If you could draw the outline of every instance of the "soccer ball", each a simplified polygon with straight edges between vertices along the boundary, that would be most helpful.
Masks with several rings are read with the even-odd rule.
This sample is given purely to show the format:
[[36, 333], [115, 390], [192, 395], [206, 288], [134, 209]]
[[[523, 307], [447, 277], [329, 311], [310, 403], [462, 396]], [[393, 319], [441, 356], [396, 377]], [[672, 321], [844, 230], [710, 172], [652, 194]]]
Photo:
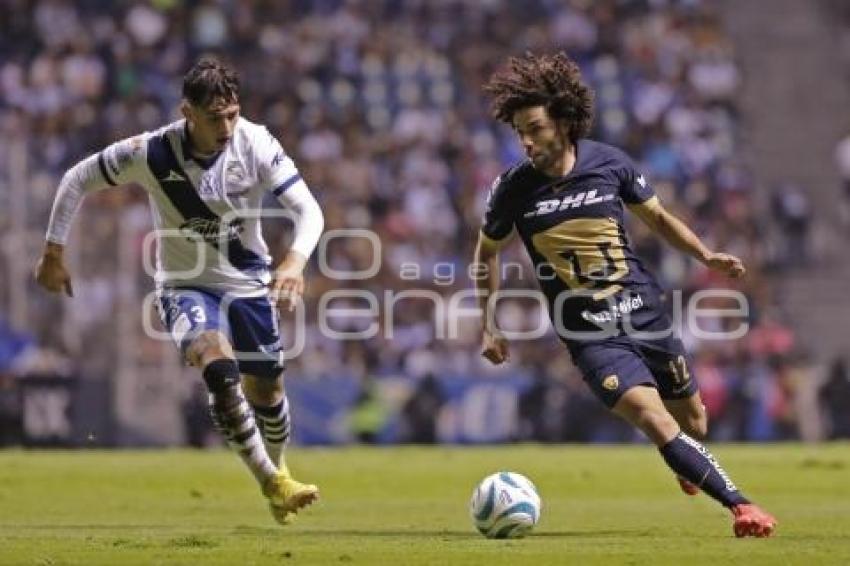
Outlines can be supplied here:
[[512, 472], [498, 472], [484, 478], [475, 488], [470, 501], [470, 515], [475, 526], [486, 538], [520, 538], [528, 534], [539, 521], [542, 504], [536, 488], [532, 482], [523, 475]]

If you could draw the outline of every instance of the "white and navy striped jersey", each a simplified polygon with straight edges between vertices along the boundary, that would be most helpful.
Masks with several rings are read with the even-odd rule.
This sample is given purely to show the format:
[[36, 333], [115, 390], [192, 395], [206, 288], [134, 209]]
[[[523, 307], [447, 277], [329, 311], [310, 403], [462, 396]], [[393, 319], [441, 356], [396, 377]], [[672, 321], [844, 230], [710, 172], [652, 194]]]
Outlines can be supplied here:
[[270, 255], [261, 232], [262, 201], [266, 193], [271, 192], [287, 207], [295, 211], [296, 234], [293, 248], [309, 258], [324, 227], [322, 215], [293, 162], [266, 128], [241, 118], [237, 122], [232, 138], [221, 153], [204, 164], [192, 158], [188, 151], [185, 119], [177, 121], [158, 130], [120, 141], [76, 165], [63, 178], [51, 218], [47, 239], [59, 243], [65, 243], [72, 218], [83, 192], [132, 183], [142, 185], [149, 195], [157, 242], [156, 287], [204, 287], [250, 297], [264, 290], [270, 281]]

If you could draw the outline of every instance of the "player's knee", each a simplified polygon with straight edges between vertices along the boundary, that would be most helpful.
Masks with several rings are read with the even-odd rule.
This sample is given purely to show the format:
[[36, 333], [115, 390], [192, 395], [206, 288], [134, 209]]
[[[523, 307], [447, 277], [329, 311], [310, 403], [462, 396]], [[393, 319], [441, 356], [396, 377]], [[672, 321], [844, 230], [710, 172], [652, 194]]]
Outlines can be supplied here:
[[186, 350], [186, 358], [189, 364], [197, 367], [204, 368], [212, 362], [220, 359], [227, 358], [232, 359], [234, 356], [233, 350], [227, 339], [221, 332], [214, 330], [210, 330], [201, 333], [193, 339]]
[[203, 371], [203, 377], [208, 389], [213, 395], [213, 397], [223, 397], [235, 392], [240, 381], [240, 377], [238, 365], [236, 361], [228, 358], [221, 358], [212, 361], [204, 366]]

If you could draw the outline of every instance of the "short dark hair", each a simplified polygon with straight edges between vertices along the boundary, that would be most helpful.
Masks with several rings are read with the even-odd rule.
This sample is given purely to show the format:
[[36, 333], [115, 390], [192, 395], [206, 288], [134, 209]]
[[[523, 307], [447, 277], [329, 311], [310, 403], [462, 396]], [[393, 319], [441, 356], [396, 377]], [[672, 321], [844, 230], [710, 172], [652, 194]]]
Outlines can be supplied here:
[[209, 58], [202, 58], [194, 64], [184, 76], [182, 93], [184, 98], [194, 105], [199, 106], [206, 106], [217, 98], [222, 98], [228, 101], [238, 101], [239, 91], [239, 79], [237, 73], [231, 68], [215, 59]]
[[527, 107], [543, 105], [552, 119], [565, 119], [568, 124], [570, 141], [575, 142], [589, 134], [593, 118], [593, 91], [582, 82], [579, 68], [563, 51], [552, 55], [538, 55], [528, 52], [522, 57], [510, 57], [507, 67], [494, 73], [483, 88], [492, 96], [491, 112], [497, 120], [510, 124], [516, 111]]

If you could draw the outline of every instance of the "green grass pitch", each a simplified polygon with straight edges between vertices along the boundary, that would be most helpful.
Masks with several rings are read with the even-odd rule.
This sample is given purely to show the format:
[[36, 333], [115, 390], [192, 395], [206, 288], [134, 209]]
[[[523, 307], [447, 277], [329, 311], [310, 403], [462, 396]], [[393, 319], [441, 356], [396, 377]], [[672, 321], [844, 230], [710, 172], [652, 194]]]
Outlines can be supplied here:
[[[715, 446], [713, 451], [741, 488], [780, 519], [777, 537], [770, 539], [734, 539], [727, 512], [705, 496], [684, 497], [654, 450], [648, 446], [530, 446], [435, 448], [404, 447], [290, 450], [290, 465], [301, 479], [316, 482], [322, 490], [322, 502], [302, 514], [292, 526], [278, 527], [272, 520], [255, 485], [234, 456], [224, 451], [92, 451], [58, 452], [0, 451], [0, 565], [258, 564], [532, 565], [569, 564], [770, 564], [850, 564], [850, 444], [823, 445]], [[530, 538], [504, 541], [486, 540], [472, 528], [466, 507], [474, 485], [489, 472], [511, 469], [528, 475], [539, 487], [544, 505], [541, 522]]]

